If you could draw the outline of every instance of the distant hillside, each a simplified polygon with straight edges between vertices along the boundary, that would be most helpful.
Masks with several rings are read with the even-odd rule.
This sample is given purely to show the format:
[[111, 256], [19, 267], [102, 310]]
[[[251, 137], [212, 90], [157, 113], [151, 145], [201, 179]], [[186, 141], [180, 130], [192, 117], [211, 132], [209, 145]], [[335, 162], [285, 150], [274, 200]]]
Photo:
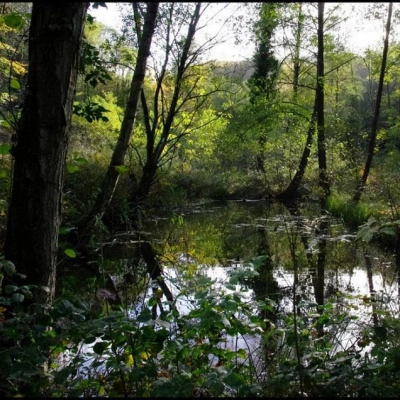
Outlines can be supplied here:
[[249, 79], [254, 72], [253, 61], [251, 60], [245, 60], [243, 61], [219, 61], [214, 64], [216, 68], [214, 72], [218, 75], [230, 76], [234, 79], [237, 79], [241, 81], [245, 81]]

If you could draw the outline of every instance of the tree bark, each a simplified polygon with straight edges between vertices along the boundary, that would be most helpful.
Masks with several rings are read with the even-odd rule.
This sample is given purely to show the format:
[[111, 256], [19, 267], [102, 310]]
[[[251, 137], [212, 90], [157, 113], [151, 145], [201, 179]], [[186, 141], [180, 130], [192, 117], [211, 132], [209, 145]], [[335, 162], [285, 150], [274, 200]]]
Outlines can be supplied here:
[[54, 298], [58, 240], [63, 180], [74, 94], [76, 85], [79, 55], [88, 3], [66, 3], [34, 2], [29, 35], [29, 67], [27, 92], [16, 134], [16, 140], [11, 151], [14, 158], [13, 183], [8, 215], [6, 239], [4, 249], [5, 257], [16, 265], [17, 271], [27, 276], [26, 283], [47, 287], [49, 291], [39, 291], [36, 296], [36, 300], [49, 303]]
[[92, 209], [80, 222], [78, 226], [78, 236], [80, 240], [80, 244], [87, 242], [88, 234], [93, 226], [96, 217], [103, 215], [112, 199], [117, 185], [120, 174], [117, 168], [123, 166], [126, 153], [130, 142], [138, 108], [139, 101], [142, 91], [146, 72], [147, 60], [150, 54], [150, 50], [155, 27], [159, 4], [158, 2], [149, 2], [147, 5], [147, 10], [142, 34], [141, 34], [138, 54], [135, 69], [130, 88], [129, 97], [121, 127], [120, 134], [99, 193]]
[[364, 190], [368, 177], [372, 163], [375, 148], [379, 117], [380, 113], [380, 108], [383, 90], [384, 80], [386, 68], [389, 43], [389, 37], [391, 29], [391, 23], [393, 3], [391, 1], [388, 6], [388, 16], [386, 26], [386, 35], [385, 35], [383, 52], [378, 89], [377, 96], [373, 120], [371, 130], [366, 163], [359, 183], [353, 196], [353, 202], [358, 203]]
[[295, 175], [288, 186], [283, 192], [278, 194], [276, 198], [286, 201], [293, 201], [299, 188], [301, 183], [307, 167], [314, 135], [316, 128], [316, 114], [317, 100], [315, 96], [313, 112], [310, 121], [308, 129], [306, 143]]
[[325, 207], [327, 197], [330, 190], [327, 172], [326, 145], [325, 133], [324, 102], [324, 81], [325, 77], [324, 68], [324, 7], [325, 3], [319, 1], [318, 6], [318, 42], [317, 65], [317, 76], [316, 99], [317, 129], [318, 134], [317, 145], [319, 172], [319, 184], [321, 192], [320, 194], [322, 207]]

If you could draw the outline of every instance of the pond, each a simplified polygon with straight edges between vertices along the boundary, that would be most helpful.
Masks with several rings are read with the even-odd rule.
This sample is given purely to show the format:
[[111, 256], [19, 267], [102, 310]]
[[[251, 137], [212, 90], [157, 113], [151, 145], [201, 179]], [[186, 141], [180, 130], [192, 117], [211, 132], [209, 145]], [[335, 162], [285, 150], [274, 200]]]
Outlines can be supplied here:
[[[167, 352], [174, 353], [176, 344], [186, 340], [193, 350], [197, 346], [207, 348], [209, 367], [220, 368], [224, 359], [241, 358], [241, 362], [251, 368], [258, 382], [268, 382], [271, 376], [295, 377], [275, 372], [287, 367], [287, 372], [296, 362], [301, 363], [314, 379], [321, 373], [325, 380], [333, 379], [331, 374], [350, 360], [353, 369], [372, 348], [371, 335], [383, 328], [385, 316], [398, 316], [399, 302], [398, 276], [394, 254], [376, 246], [366, 245], [356, 240], [356, 233], [345, 228], [341, 220], [328, 214], [321, 216], [317, 203], [290, 210], [280, 203], [268, 203], [264, 201], [232, 201], [225, 203], [204, 203], [177, 210], [167, 217], [161, 215], [147, 222], [141, 230], [156, 252], [162, 269], [162, 276], [171, 296], [167, 299], [158, 279], [152, 281], [136, 250], [141, 240], [120, 240], [130, 236], [126, 232], [116, 235], [116, 240], [103, 245], [103, 265], [119, 266], [119, 277], [134, 273], [135, 278], [129, 282], [141, 281], [135, 292], [135, 300], [129, 304], [129, 316], [135, 331], [151, 326], [155, 329], [168, 329], [170, 335], [158, 357], [161, 366]], [[332, 360], [329, 372], [313, 366], [317, 360], [324, 360], [326, 369], [328, 360]], [[91, 370], [89, 357], [85, 363], [85, 371]], [[119, 278], [114, 274], [113, 279], [117, 288]], [[171, 370], [156, 373], [170, 376]], [[97, 365], [104, 368], [96, 355]], [[85, 351], [90, 354], [90, 344]]]
[[[367, 246], [356, 240], [356, 232], [352, 232], [345, 228], [341, 220], [328, 215], [321, 217], [318, 206], [314, 205], [290, 210], [280, 203], [269, 203], [262, 201], [234, 201], [223, 204], [215, 203], [200, 204], [178, 211], [169, 218], [159, 217], [147, 222], [144, 230], [151, 233], [149, 237], [161, 257], [165, 270], [178, 269], [184, 273], [205, 271], [212, 278], [226, 281], [229, 267], [241, 268], [252, 263], [258, 257], [267, 255], [270, 259], [271, 279], [276, 282], [270, 285], [270, 289], [275, 288], [279, 293], [270, 292], [265, 294], [273, 295], [282, 294], [295, 283], [301, 286], [302, 282], [311, 289], [313, 280], [318, 273], [318, 263], [323, 259], [322, 288], [326, 298], [337, 292], [359, 295], [374, 295], [376, 299], [397, 304], [398, 294], [398, 275], [394, 255], [376, 246]], [[326, 232], [321, 232], [321, 220], [325, 220]], [[284, 295], [281, 300], [285, 303]]]
[[[387, 308], [398, 309], [398, 276], [394, 256], [378, 247], [365, 245], [355, 240], [357, 234], [345, 228], [341, 220], [328, 215], [321, 217], [318, 205], [312, 204], [292, 210], [281, 204], [247, 200], [222, 203], [206, 203], [194, 205], [175, 211], [172, 216], [166, 217], [159, 216], [147, 222], [143, 228], [160, 257], [165, 280], [171, 290], [180, 313], [188, 313], [193, 302], [189, 296], [180, 294], [184, 281], [187, 287], [200, 276], [208, 276], [214, 283], [214, 290], [230, 293], [222, 286], [228, 282], [234, 273], [240, 272], [243, 276], [232, 289], [240, 291], [247, 300], [266, 300], [273, 305], [273, 313], [268, 315], [277, 323], [293, 311], [293, 300], [306, 314], [311, 307], [331, 302], [342, 309], [354, 303], [351, 313], [360, 314], [358, 304], [361, 298], [363, 311], [383, 305]], [[357, 333], [349, 334], [349, 330], [360, 328], [360, 320], [356, 325], [348, 326], [339, 346], [348, 348], [349, 344], [342, 341], [357, 340]], [[157, 282], [152, 282], [135, 309], [137, 313], [158, 287]], [[245, 276], [248, 270], [257, 271], [258, 276]], [[169, 303], [165, 298], [160, 303], [167, 307]], [[325, 223], [325, 232], [320, 231]]]

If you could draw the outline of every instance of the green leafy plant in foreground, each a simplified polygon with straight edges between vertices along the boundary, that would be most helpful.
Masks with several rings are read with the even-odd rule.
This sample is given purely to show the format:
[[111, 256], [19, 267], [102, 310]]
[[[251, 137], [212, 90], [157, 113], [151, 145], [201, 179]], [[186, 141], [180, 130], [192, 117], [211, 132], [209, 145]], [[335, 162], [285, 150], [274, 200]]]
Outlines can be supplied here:
[[[400, 326], [393, 312], [383, 307], [377, 308], [376, 299], [337, 293], [322, 307], [303, 296], [297, 307], [298, 316], [294, 318], [293, 312], [280, 309], [271, 300], [256, 301], [249, 294], [243, 277], [256, 278], [257, 272], [247, 266], [230, 275], [230, 279], [223, 284], [198, 273], [191, 276], [196, 283], [187, 286], [175, 277], [181, 289], [172, 305], [157, 291], [141, 305], [130, 305], [127, 309], [111, 307], [104, 295], [101, 314], [94, 315], [92, 305], [66, 293], [56, 300], [50, 309], [36, 307], [26, 310], [18, 307], [21, 297], [12, 295], [17, 293], [29, 296], [30, 287], [10, 287], [2, 283], [3, 294], [0, 300], [0, 323], [1, 339], [0, 356], [1, 368], [0, 392], [2, 396], [99, 397], [199, 397], [298, 396], [303, 394], [317, 396], [395, 396], [399, 395]], [[11, 277], [17, 273], [12, 264], [1, 260], [1, 275]], [[276, 323], [260, 317], [263, 309], [276, 313]], [[161, 308], [159, 315], [154, 316], [153, 307]], [[381, 321], [377, 325], [373, 315]]]

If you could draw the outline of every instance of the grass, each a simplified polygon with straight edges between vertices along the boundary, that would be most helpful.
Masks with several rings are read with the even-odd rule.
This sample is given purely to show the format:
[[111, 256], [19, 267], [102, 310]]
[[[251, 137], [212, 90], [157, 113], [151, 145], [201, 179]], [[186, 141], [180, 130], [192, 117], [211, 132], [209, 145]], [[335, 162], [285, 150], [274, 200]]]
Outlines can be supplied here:
[[350, 199], [334, 194], [329, 197], [327, 203], [327, 210], [333, 215], [342, 219], [345, 225], [355, 230], [364, 223], [372, 216], [378, 219], [381, 215], [379, 208], [375, 205], [373, 209], [370, 203], [362, 202], [356, 203]]

